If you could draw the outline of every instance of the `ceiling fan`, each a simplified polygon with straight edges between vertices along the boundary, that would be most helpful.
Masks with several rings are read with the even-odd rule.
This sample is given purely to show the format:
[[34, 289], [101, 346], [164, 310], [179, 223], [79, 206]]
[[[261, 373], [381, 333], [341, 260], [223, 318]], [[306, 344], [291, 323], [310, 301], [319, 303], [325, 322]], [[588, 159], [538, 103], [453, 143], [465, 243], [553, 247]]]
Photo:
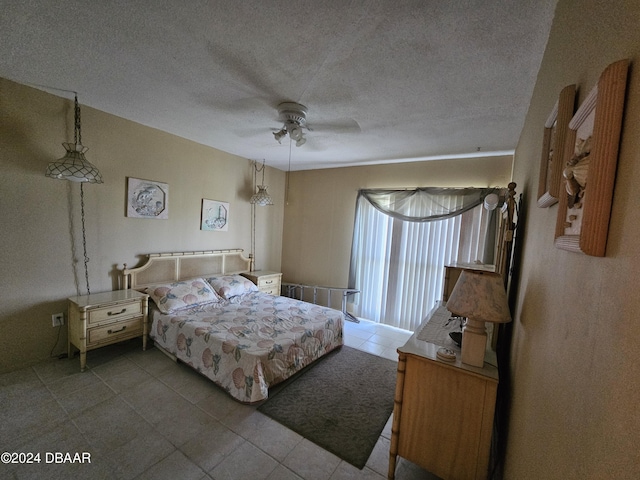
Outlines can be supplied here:
[[304, 137], [303, 128], [308, 128], [306, 125], [306, 118], [308, 110], [306, 106], [295, 102], [283, 102], [278, 105], [278, 119], [284, 123], [281, 129], [273, 133], [275, 139], [280, 143], [285, 136], [289, 133], [290, 138], [295, 141], [298, 148], [306, 143], [306, 138]]
[[[283, 123], [282, 127], [273, 133], [275, 139], [280, 143], [284, 137], [288, 134], [291, 140], [295, 141], [295, 145], [299, 147], [305, 144], [306, 140], [303, 130], [314, 131], [307, 123], [307, 116], [308, 110], [306, 106], [296, 102], [282, 102], [277, 106], [278, 114], [278, 120]], [[351, 131], [360, 131], [360, 127], [356, 121], [349, 119], [349, 121], [320, 126], [319, 128], [330, 130], [340, 133]]]

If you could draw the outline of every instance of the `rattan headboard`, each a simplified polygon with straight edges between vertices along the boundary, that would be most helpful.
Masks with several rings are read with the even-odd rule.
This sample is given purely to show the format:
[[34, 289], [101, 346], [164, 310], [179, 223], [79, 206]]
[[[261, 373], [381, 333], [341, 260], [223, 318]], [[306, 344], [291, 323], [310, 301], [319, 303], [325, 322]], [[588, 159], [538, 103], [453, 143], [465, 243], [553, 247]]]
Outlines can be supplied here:
[[180, 252], [153, 254], [147, 255], [147, 261], [141, 266], [129, 270], [125, 263], [122, 272], [122, 289], [130, 289], [141, 290], [147, 286], [159, 283], [165, 283], [197, 277], [204, 277], [219, 274], [229, 274], [247, 272], [251, 270], [251, 259], [244, 257], [242, 249], [232, 249], [228, 250], [218, 250], [194, 252]]

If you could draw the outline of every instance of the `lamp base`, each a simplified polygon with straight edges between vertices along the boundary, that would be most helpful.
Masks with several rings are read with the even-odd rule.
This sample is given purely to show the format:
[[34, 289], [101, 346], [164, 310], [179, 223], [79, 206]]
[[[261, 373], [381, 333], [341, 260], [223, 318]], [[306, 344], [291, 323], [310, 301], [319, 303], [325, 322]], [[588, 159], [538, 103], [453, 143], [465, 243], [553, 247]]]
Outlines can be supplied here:
[[462, 333], [461, 361], [466, 364], [481, 368], [484, 366], [484, 360], [487, 336], [485, 326], [483, 321], [468, 319]]

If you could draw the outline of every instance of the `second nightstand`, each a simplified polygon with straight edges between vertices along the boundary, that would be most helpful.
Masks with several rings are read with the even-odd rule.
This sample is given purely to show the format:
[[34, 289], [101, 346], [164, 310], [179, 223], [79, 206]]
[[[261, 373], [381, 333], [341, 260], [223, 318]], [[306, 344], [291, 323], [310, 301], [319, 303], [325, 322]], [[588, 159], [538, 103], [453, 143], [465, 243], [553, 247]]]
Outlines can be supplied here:
[[80, 367], [83, 372], [86, 365], [86, 352], [93, 349], [136, 337], [142, 336], [143, 350], [145, 350], [148, 330], [148, 295], [132, 290], [119, 290], [108, 292], [79, 296], [69, 298], [68, 323], [68, 356], [72, 357], [72, 345], [80, 350]]
[[281, 281], [282, 273], [270, 271], [253, 271], [240, 274], [252, 281], [257, 286], [260, 291], [269, 294], [279, 296], [281, 292]]

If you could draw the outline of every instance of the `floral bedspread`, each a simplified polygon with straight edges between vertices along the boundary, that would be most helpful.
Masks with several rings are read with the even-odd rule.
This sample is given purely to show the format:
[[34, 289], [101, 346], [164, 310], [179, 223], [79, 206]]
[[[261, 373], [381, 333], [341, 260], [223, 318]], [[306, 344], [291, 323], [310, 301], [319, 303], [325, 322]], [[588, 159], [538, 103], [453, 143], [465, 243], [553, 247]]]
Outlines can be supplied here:
[[156, 307], [150, 308], [152, 315], [151, 337], [158, 345], [215, 382], [242, 403], [254, 403], [267, 399], [269, 386], [279, 383], [330, 351], [343, 344], [343, 315], [340, 311], [280, 296], [275, 296], [259, 292], [253, 292], [222, 302], [198, 306], [172, 314], [162, 314]]

